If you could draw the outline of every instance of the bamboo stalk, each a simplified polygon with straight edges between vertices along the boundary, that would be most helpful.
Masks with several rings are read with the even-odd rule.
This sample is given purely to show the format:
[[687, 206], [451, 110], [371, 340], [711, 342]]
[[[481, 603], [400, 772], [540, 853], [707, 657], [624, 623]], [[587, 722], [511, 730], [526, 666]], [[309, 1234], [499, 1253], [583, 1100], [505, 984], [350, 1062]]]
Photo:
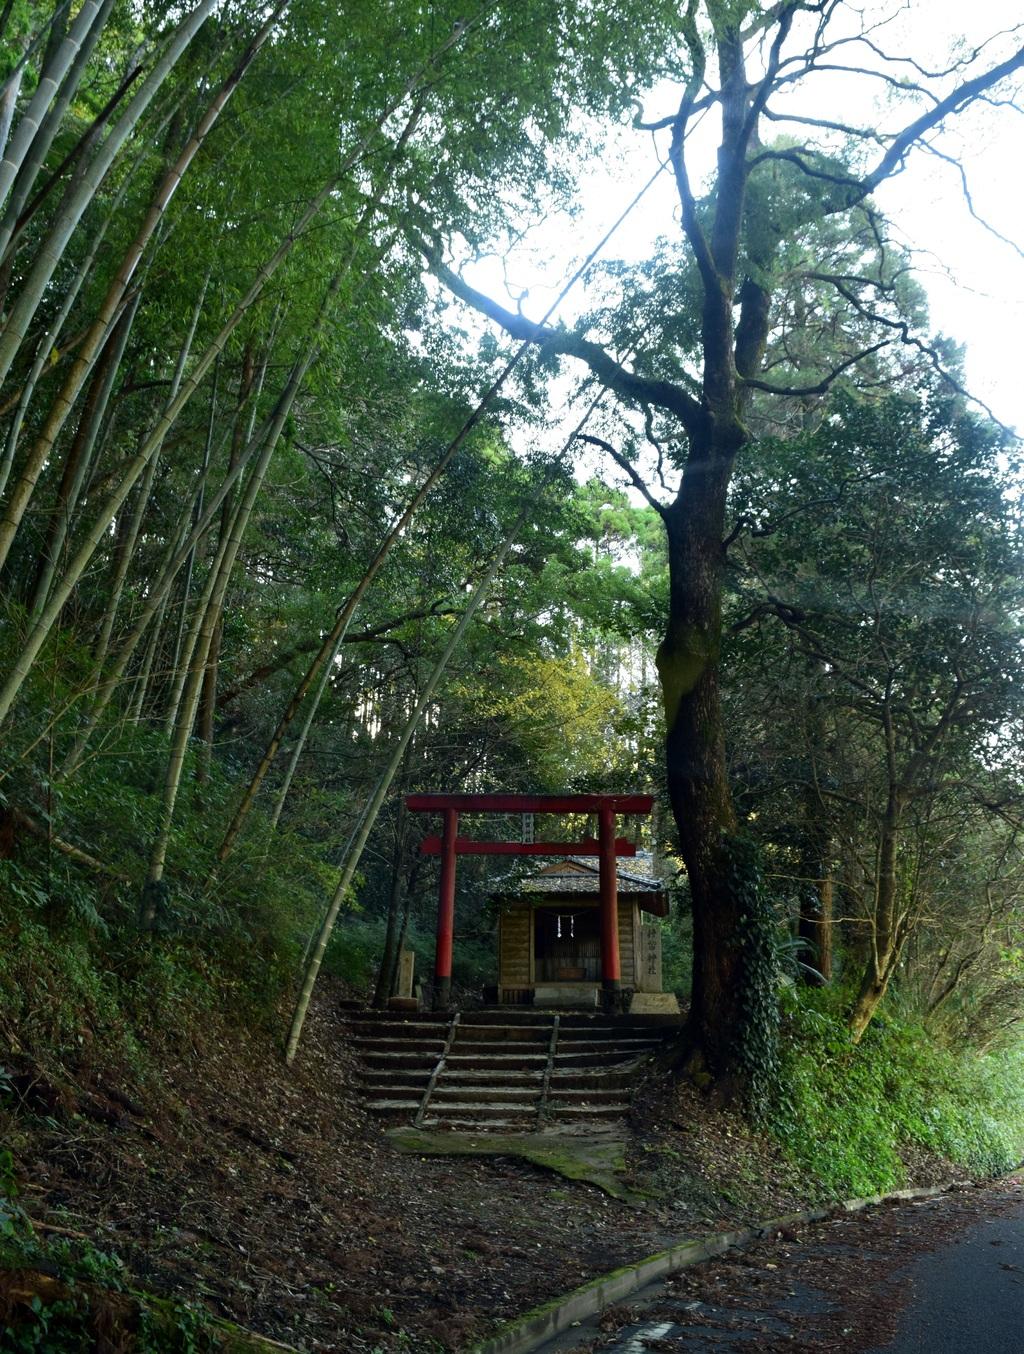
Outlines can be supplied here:
[[48, 236], [41, 245], [0, 338], [0, 383], [4, 380], [24, 340], [39, 304], [78, 224], [125, 142], [197, 32], [216, 6], [216, 0], [201, 0], [173, 33], [162, 55], [102, 144], [96, 155], [77, 183], [70, 186]]
[[51, 61], [45, 64], [35, 91], [19, 121], [0, 161], [0, 204], [6, 201], [17, 174], [26, 158], [44, 120], [51, 103], [60, 92], [62, 85], [80, 50], [86, 42], [102, 8], [101, 0], [85, 0], [71, 27], [60, 43]]
[[[137, 647], [158, 609], [165, 608], [173, 581], [200, 539], [205, 535], [225, 497], [257, 453], [273, 421], [271, 416], [250, 440], [237, 466], [229, 472], [204, 508], [200, 518], [168, 547], [165, 558], [140, 614], [130, 633], [122, 643], [115, 661], [105, 678], [97, 684], [95, 698], [86, 724], [79, 734], [59, 774], [66, 778], [76, 769], [84, 749], [107, 707]], [[195, 492], [203, 493], [203, 480]]]
[[465, 611], [425, 684], [371, 796], [342, 868], [341, 875], [306, 967], [285, 1045], [285, 1061], [290, 1065], [294, 1060], [312, 993], [338, 915], [350, 887], [367, 841], [412, 737], [432, 701], [441, 677], [502, 565], [526, 518], [528, 509], [524, 509], [508, 532], [470, 598]]
[[175, 191], [241, 80], [271, 31], [287, 0], [280, 0], [271, 18], [265, 23], [208, 107], [195, 131], [163, 179], [144, 219], [107, 290], [106, 295], [27, 460], [0, 522], [0, 563], [2, 567], [18, 527], [31, 500], [39, 476], [104, 343], [119, 307], [146, 248], [161, 222]]
[[343, 643], [351, 620], [360, 603], [407, 526], [443, 475], [471, 433], [533, 345], [534, 339], [586, 272], [615, 232], [661, 173], [660, 168], [614, 222], [563, 286], [551, 304], [486, 391], [385, 537], [356, 587], [337, 612], [335, 621], [294, 692], [246, 789], [221, 843], [207, 884], [212, 883], [219, 868], [231, 853], [264, 779], [275, 759], [287, 731], [332, 653]]
[[180, 787], [186, 752], [194, 723], [209, 651], [215, 629], [221, 617], [228, 583], [257, 497], [295, 397], [318, 352], [322, 328], [340, 286], [340, 275], [336, 274], [328, 288], [311, 342], [295, 367], [293, 380], [289, 383], [290, 399], [282, 402], [258, 460], [251, 473], [233, 515], [230, 530], [222, 539], [211, 575], [212, 583], [197, 614], [201, 619], [191, 646], [193, 652], [177, 718], [167, 770], [160, 824], [153, 846], [140, 912], [142, 929], [151, 929], [156, 917], [158, 890], [163, 878], [175, 806]]
[[[452, 656], [456, 652], [465, 632], [486, 596], [511, 547], [533, 509], [533, 500], [529, 497], [470, 597], [458, 624], [414, 706], [400, 737], [370, 799], [364, 808], [347, 847], [340, 879], [321, 925], [315, 946], [309, 954], [285, 1047], [285, 1061], [290, 1065], [295, 1056], [315, 982], [344, 898], [350, 887], [362, 853], [391, 785], [401, 765], [410, 742], [432, 700], [438, 684]], [[604, 398], [606, 387], [602, 387], [595, 395], [565, 443], [559, 458], [552, 466], [546, 479], [551, 478]]]
[[[33, 138], [15, 179], [0, 225], [0, 259], [5, 257], [22, 210], [80, 83], [99, 37], [107, 22], [114, 0], [102, 0], [98, 13], [75, 56], [73, 64], [54, 101]], [[0, 200], [6, 190], [0, 185]]]
[[45, 604], [85, 478], [89, 471], [98, 433], [104, 419], [114, 384], [141, 300], [142, 291], [137, 291], [126, 308], [112, 337], [104, 364], [96, 372], [95, 394], [86, 400], [78, 430], [66, 463], [41, 555], [29, 610], [31, 618], [37, 616]]

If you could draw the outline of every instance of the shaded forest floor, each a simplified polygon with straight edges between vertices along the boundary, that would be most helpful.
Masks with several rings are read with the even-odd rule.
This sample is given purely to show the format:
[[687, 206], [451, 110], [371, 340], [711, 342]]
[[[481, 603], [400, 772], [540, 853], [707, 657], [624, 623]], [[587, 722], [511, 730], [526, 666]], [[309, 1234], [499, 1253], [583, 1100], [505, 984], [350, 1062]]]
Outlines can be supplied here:
[[[649, 1196], [642, 1206], [613, 1200], [593, 1185], [569, 1181], [513, 1158], [437, 1158], [400, 1155], [359, 1105], [355, 1059], [347, 1043], [336, 992], [323, 991], [308, 1023], [306, 1042], [293, 1071], [284, 1068], [270, 1034], [208, 1028], [173, 1053], [153, 1054], [156, 1070], [142, 1082], [93, 1051], [70, 1070], [45, 1070], [14, 1054], [7, 1062], [13, 1086], [0, 1113], [0, 1138], [12, 1147], [23, 1206], [37, 1225], [84, 1234], [99, 1248], [119, 1255], [136, 1285], [158, 1294], [200, 1300], [215, 1314], [302, 1349], [340, 1351], [463, 1350], [494, 1326], [611, 1268], [641, 1257], [681, 1237], [781, 1213], [813, 1201], [817, 1192], [734, 1115], [714, 1107], [689, 1086], [652, 1085], [637, 1100], [627, 1158], [627, 1183]], [[957, 1176], [949, 1165], [924, 1157], [908, 1164], [914, 1184]]]

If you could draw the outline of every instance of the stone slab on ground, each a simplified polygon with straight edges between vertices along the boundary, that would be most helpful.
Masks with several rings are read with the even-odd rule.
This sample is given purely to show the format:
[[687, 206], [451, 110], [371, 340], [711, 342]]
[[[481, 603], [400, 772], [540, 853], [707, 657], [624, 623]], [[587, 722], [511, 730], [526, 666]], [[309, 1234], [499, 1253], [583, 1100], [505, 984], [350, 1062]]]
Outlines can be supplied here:
[[389, 1129], [385, 1136], [398, 1150], [422, 1156], [506, 1156], [517, 1157], [569, 1179], [593, 1184], [612, 1197], [625, 1202], [642, 1203], [645, 1198], [629, 1188], [622, 1176], [625, 1167], [625, 1143], [621, 1138], [600, 1134], [585, 1134], [555, 1131], [515, 1134], [428, 1131], [408, 1128]]
[[629, 1008], [629, 1015], [680, 1015], [680, 1010], [678, 1000], [674, 993], [652, 992], [638, 992], [633, 993]]
[[575, 1009], [596, 1009], [598, 1002], [598, 990], [596, 986], [578, 986], [570, 984], [549, 984], [536, 986], [534, 990], [534, 1007], [568, 1008]]

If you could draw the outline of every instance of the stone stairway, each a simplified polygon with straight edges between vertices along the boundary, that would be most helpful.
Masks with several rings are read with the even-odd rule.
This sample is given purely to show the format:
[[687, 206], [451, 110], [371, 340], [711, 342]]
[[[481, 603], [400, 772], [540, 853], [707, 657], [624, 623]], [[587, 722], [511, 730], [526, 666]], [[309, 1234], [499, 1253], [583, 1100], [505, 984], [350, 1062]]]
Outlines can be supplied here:
[[679, 1018], [614, 1016], [504, 1009], [458, 1013], [453, 1017], [444, 1013], [358, 1012], [349, 1017], [354, 1041], [361, 1058], [364, 1093], [368, 1109], [393, 1121], [428, 1129], [474, 1132], [530, 1132], [550, 1128], [609, 1128], [625, 1117], [640, 1064], [679, 1028]]

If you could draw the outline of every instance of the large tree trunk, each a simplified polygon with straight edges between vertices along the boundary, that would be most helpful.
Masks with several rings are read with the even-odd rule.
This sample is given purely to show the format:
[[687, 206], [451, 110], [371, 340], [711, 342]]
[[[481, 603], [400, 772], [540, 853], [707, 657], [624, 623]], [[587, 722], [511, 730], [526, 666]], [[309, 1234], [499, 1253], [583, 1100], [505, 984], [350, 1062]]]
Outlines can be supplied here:
[[691, 889], [694, 936], [694, 964], [688, 1034], [695, 1058], [715, 1074], [728, 1070], [732, 1054], [731, 1041], [736, 1027], [741, 965], [737, 936], [736, 898], [723, 879], [723, 838], [736, 830], [736, 817], [728, 781], [719, 686], [722, 544], [726, 494], [732, 458], [698, 454], [694, 448], [680, 495], [665, 513], [670, 569], [670, 604], [667, 631], [657, 656], [666, 716], [666, 760], [668, 792]]

